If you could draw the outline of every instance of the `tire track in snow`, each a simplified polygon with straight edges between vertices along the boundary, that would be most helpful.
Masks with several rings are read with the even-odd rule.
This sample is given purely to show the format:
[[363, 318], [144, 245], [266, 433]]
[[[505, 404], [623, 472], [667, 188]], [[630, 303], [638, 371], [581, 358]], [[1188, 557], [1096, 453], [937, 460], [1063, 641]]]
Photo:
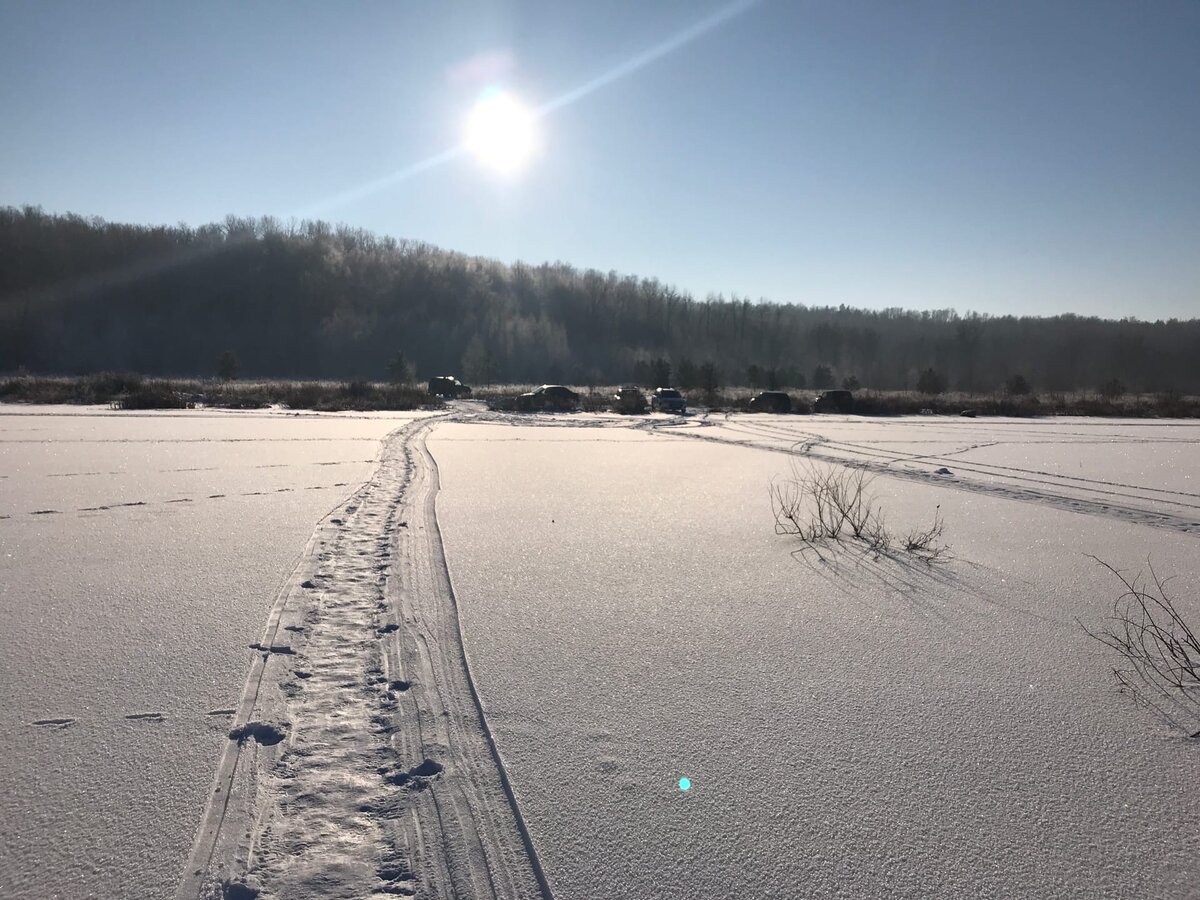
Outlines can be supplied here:
[[[412, 560], [431, 560], [433, 564], [425, 570], [435, 578], [434, 591], [408, 590], [402, 598], [412, 602], [413, 620], [426, 617], [427, 627], [416, 629], [423, 650], [429, 647], [427, 636], [437, 629], [443, 647], [453, 652], [436, 656], [422, 652], [419, 658], [422, 663], [441, 662], [443, 672], [434, 672], [436, 685], [453, 689], [461, 681], [468, 689], [478, 724], [477, 728], [468, 727], [456, 738], [451, 734], [451, 743], [459, 744], [461, 761], [485, 775], [494, 770], [508, 808], [499, 807], [487, 798], [486, 792], [492, 790], [484, 778], [473, 779], [472, 785], [481, 801], [478, 808], [486, 813], [491, 825], [485, 832], [493, 836], [504, 836], [507, 847], [499, 847], [502, 853], [524, 855], [539, 891], [533, 895], [552, 900], [552, 892], [523, 817], [497, 745], [487, 722], [484, 707], [471, 672], [463, 638], [457, 600], [452, 584], [436, 513], [436, 502], [440, 481], [438, 466], [428, 449], [423, 432], [418, 443], [417, 473], [430, 479], [424, 492], [423, 527], [406, 533], [415, 540], [426, 539], [428, 552], [409, 554], [406, 558]], [[511, 896], [528, 896], [528, 888], [510, 875]], [[520, 838], [520, 846], [513, 846], [509, 829], [509, 811]], [[457, 722], [452, 718], [444, 723], [453, 727]], [[414, 501], [420, 492], [414, 490]], [[425, 607], [418, 613], [417, 605]]]
[[[1169, 528], [1182, 533], [1200, 536], [1200, 516], [1183, 516], [1103, 499], [1072, 496], [1010, 483], [990, 483], [962, 477], [893, 467], [890, 453], [886, 462], [873, 458], [874, 454], [853, 458], [821, 452], [817, 449], [824, 441], [811, 441], [800, 448], [762, 442], [771, 439], [766, 435], [743, 429], [744, 439], [721, 437], [710, 429], [692, 428], [652, 429], [653, 433], [679, 438], [712, 442], [814, 459], [851, 468], [860, 468], [876, 474], [1006, 499], [1035, 503], [1068, 511], [1110, 518], [1144, 525]], [[1090, 489], [1092, 495], [1127, 496], [1154, 503], [1158, 498], [1138, 497], [1113, 491]], [[1028, 481], [1040, 485], [1049, 484], [1039, 479], [1011, 476], [1016, 480]], [[951, 461], [958, 470], [970, 469], [959, 461]], [[982, 471], [978, 474], [999, 477], [999, 473]], [[1164, 501], [1184, 508], [1192, 504]], [[1072, 485], [1050, 485], [1080, 489]]]
[[550, 898], [550, 890], [516, 803], [469, 670], [436, 518], [437, 468], [423, 441], [432, 424], [423, 420], [390, 435], [378, 470], [367, 484], [320, 524], [271, 617], [218, 774], [213, 796], [178, 897], [231, 897], [237, 886], [269, 896], [301, 898], [395, 896], [509, 898]]
[[803, 441], [809, 447], [819, 446], [854, 457], [865, 457], [884, 460], [885, 464], [914, 463], [935, 467], [947, 463], [954, 464], [957, 470], [994, 477], [1091, 492], [1097, 494], [1154, 502], [1159, 499], [1144, 494], [1161, 494], [1165, 501], [1177, 506], [1200, 509], [1200, 504], [1171, 500], [1176, 496], [1200, 501], [1200, 493], [1161, 488], [1052, 472], [971, 460], [955, 460], [951, 457], [997, 443], [979, 444], [938, 454], [896, 454], [870, 444], [831, 440], [815, 432], [793, 432], [784, 428], [743, 422], [736, 425], [725, 426], [731, 430], [772, 439]]

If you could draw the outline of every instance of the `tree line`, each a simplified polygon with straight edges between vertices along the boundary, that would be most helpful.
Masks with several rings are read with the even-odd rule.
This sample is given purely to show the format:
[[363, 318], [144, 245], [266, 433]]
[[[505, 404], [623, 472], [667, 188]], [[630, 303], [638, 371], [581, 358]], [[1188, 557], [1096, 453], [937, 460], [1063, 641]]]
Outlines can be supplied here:
[[1110, 320], [1072, 315], [1049, 317], [962, 315], [953, 310], [865, 309], [754, 302], [747, 297], [711, 295], [701, 300], [655, 279], [578, 269], [564, 263], [508, 264], [323, 222], [236, 218], [197, 227], [118, 224], [71, 214], [51, 215], [35, 207], [0, 207], [0, 371], [77, 374], [100, 371], [133, 371], [151, 375], [193, 376], [235, 371], [247, 378], [388, 379], [399, 371], [424, 377], [451, 372], [475, 383], [560, 382], [588, 385], [631, 381], [706, 389], [719, 384], [785, 388], [850, 386], [883, 389], [1062, 391], [1074, 390], [1200, 393], [1200, 320]]

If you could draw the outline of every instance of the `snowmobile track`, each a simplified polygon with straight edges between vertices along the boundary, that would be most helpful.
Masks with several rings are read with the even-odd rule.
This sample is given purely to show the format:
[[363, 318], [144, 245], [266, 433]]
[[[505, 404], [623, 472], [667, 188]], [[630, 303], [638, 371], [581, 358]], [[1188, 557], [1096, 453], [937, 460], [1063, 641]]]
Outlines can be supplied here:
[[[286, 637], [291, 653], [257, 652], [178, 896], [183, 900], [247, 896], [300, 898], [401, 896], [511, 900], [552, 897], [469, 669], [456, 602], [436, 517], [438, 469], [424, 442], [436, 419], [411, 422], [388, 437], [379, 467], [369, 482], [322, 521], [275, 603], [261, 646], [272, 647]], [[283, 735], [276, 744], [234, 738], [260, 723]]]

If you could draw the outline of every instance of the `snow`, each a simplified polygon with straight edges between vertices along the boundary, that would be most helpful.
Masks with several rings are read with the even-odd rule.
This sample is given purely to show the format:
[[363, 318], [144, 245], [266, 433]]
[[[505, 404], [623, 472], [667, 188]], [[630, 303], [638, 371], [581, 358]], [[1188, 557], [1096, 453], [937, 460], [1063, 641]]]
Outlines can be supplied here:
[[[809, 416], [508, 416], [458, 402], [449, 421], [411, 424], [418, 415], [288, 415], [277, 411], [145, 413], [3, 407], [0, 421], [0, 896], [166, 896], [227, 875], [280, 897], [395, 895], [537, 897], [544, 877], [557, 897], [1191, 897], [1200, 878], [1200, 838], [1184, 802], [1200, 775], [1198, 748], [1114, 692], [1111, 653], [1082, 632], [1106, 615], [1120, 587], [1090, 554], [1133, 572], [1150, 560], [1171, 582], [1184, 617], [1200, 621], [1199, 425], [1193, 423]], [[944, 517], [952, 558], [937, 565], [828, 545], [818, 553], [774, 532], [767, 486], [796, 463], [864, 465], [893, 532]], [[192, 848], [214, 864], [184, 865]]]
[[[346, 497], [373, 472], [382, 438], [415, 415], [291, 415], [279, 412], [116, 413], [101, 408], [3, 407], [0, 413], [0, 668], [4, 696], [0, 719], [0, 895], [7, 897], [173, 896], [188, 855], [250, 660], [274, 597], [322, 516]], [[53, 718], [67, 724], [34, 725]]]
[[[1113, 692], [1110, 654], [1084, 634], [1077, 621], [1097, 625], [1120, 590], [1088, 553], [1132, 571], [1151, 561], [1174, 581], [1184, 615], [1200, 619], [1194, 500], [1160, 493], [1194, 484], [1200, 428], [1074, 420], [1058, 422], [733, 416], [663, 428], [540, 428], [476, 423], [439, 425], [428, 442], [443, 475], [438, 510], [470, 660], [487, 716], [556, 897], [1000, 897], [1194, 897], [1200, 872], [1200, 836], [1180, 800], [1200, 778], [1198, 749]], [[954, 559], [937, 567], [834, 549], [822, 560], [774, 531], [766, 485], [789, 469], [788, 447], [811, 438], [817, 460], [837, 441], [845, 459], [874, 460], [876, 492], [895, 531], [928, 521], [939, 504]], [[997, 440], [1011, 449], [992, 448], [986, 462], [1025, 471], [961, 472], [953, 451]], [[1064, 481], [1064, 460], [1076, 460], [1094, 485]], [[891, 463], [869, 441], [927, 459]], [[1109, 440], [1129, 435], [1142, 468], [1118, 462], [1135, 458]], [[1134, 485], [1120, 504], [1103, 494], [1115, 480]], [[1053, 450], [1058, 465], [1042, 465], [1036, 447]], [[1019, 480], [1041, 468], [1039, 486]]]
[[1200, 429], [1192, 422], [1089, 419], [952, 419], [925, 417], [870, 419], [859, 417], [734, 416], [686, 419], [662, 431], [784, 452], [800, 451], [813, 458], [844, 462], [919, 480], [946, 467], [950, 470], [943, 482], [957, 488], [1053, 504], [1070, 509], [1170, 527], [1187, 532], [1200, 531], [1200, 473], [1193, 459]]

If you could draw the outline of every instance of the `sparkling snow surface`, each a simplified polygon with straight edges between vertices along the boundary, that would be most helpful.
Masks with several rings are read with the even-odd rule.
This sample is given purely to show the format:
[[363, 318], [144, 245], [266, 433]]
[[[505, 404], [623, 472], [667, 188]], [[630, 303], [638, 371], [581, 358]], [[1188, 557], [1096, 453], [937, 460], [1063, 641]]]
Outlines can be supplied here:
[[[557, 899], [725, 897], [1196, 897], [1200, 887], [1200, 835], [1190, 803], [1200, 778], [1200, 749], [1113, 691], [1112, 654], [1085, 635], [1077, 622], [1100, 625], [1120, 587], [1088, 554], [1132, 572], [1152, 561], [1193, 623], [1200, 616], [1200, 424], [736, 416], [649, 429], [456, 424], [436, 427], [429, 444], [442, 472], [438, 511], [472, 669], [517, 795]], [[954, 559], [938, 566], [826, 550], [826, 562], [775, 532], [766, 486], [788, 472], [792, 458], [780, 451], [807, 441], [813, 458], [866, 460], [880, 473], [873, 486], [894, 532], [929, 521], [939, 503]]]
[[250, 662], [249, 644], [259, 639], [278, 586], [295, 564], [319, 519], [371, 475], [382, 437], [413, 415], [292, 415], [276, 412], [115, 413], [97, 408], [1, 407], [0, 412], [0, 817], [0, 897], [173, 897], [205, 804], [232, 710], [239, 698]]

